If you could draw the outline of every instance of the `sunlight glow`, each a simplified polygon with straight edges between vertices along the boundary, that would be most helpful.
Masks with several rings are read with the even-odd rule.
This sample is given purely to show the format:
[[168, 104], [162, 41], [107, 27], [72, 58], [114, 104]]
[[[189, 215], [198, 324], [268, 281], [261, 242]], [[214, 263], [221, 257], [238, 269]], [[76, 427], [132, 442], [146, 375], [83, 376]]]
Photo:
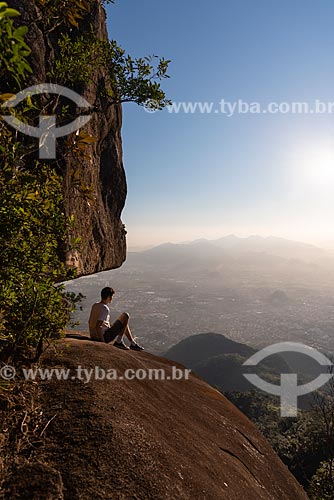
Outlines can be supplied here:
[[320, 150], [306, 148], [305, 150], [299, 159], [297, 167], [298, 169], [298, 175], [301, 181], [305, 181], [309, 185], [320, 188], [329, 187], [334, 187], [334, 150], [329, 148]]

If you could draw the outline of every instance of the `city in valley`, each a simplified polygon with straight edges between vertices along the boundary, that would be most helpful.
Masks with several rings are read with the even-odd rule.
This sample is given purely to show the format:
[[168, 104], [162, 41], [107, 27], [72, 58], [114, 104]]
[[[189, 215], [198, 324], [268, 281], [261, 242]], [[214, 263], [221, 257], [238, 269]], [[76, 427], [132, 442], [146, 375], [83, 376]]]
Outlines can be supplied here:
[[121, 268], [77, 279], [66, 285], [67, 290], [83, 294], [82, 310], [75, 313], [74, 318], [81, 323], [74, 328], [87, 332], [87, 320], [91, 304], [99, 300], [99, 290], [108, 284], [117, 291], [111, 307], [113, 320], [120, 312], [129, 311], [133, 333], [152, 353], [162, 353], [182, 339], [195, 334], [211, 332], [220, 333], [236, 341], [258, 348], [275, 342], [288, 341], [301, 342], [331, 354], [334, 350], [334, 253], [312, 245], [276, 238], [263, 238], [259, 237], [239, 238], [231, 235], [214, 241], [202, 240], [181, 244], [164, 244], [142, 252], [129, 252], [126, 261]]

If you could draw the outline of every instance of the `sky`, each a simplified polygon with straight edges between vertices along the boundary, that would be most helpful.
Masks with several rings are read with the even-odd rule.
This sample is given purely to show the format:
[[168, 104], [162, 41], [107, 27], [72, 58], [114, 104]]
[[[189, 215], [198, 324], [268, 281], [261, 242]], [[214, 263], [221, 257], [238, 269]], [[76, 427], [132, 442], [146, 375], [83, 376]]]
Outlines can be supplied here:
[[[330, 0], [281, 0], [277, 2], [265, 0], [208, 0], [204, 3], [188, 0], [116, 0], [116, 4], [107, 6], [108, 35], [134, 57], [156, 54], [170, 60], [169, 78], [161, 83], [172, 103], [212, 103], [212, 113], [201, 113], [199, 106], [194, 113], [187, 113], [181, 104], [178, 114], [169, 108], [152, 114], [133, 103], [123, 104], [123, 138], [124, 164], [127, 177], [128, 195], [122, 218], [127, 228], [129, 248], [143, 247], [169, 241], [176, 242], [204, 238], [213, 239], [232, 233], [242, 237], [254, 234], [278, 236], [320, 244], [334, 241], [334, 103], [334, 11], [334, 2]], [[294, 113], [292, 107], [301, 102], [307, 102], [310, 111]], [[270, 113], [267, 107], [271, 102], [274, 112]]]

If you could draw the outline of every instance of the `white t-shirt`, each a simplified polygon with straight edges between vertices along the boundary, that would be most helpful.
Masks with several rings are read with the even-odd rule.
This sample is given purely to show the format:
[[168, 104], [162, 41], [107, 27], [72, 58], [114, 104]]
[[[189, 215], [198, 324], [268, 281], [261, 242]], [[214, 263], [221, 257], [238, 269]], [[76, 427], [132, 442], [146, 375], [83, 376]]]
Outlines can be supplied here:
[[101, 302], [93, 304], [90, 315], [89, 320], [89, 327], [90, 337], [95, 340], [105, 340], [101, 336], [100, 332], [97, 331], [96, 327], [97, 321], [102, 321], [101, 329], [103, 332], [110, 327], [110, 310], [108, 306]]

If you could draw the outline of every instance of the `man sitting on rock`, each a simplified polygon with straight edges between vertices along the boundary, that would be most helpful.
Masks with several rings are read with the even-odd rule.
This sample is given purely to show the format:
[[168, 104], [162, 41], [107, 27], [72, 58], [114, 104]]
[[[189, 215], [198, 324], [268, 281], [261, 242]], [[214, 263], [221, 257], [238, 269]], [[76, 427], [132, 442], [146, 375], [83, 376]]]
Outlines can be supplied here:
[[[133, 349], [132, 350], [140, 351], [145, 349], [136, 343], [131, 333], [129, 325], [129, 314], [125, 312], [121, 314], [117, 320], [110, 326], [110, 310], [108, 305], [111, 303], [115, 291], [110, 287], [106, 287], [101, 290], [101, 301], [93, 304], [89, 319], [89, 327], [90, 337], [94, 340], [110, 343], [116, 339], [113, 345], [118, 348], [125, 350]], [[126, 346], [123, 340], [124, 334], [130, 342], [130, 347]]]

